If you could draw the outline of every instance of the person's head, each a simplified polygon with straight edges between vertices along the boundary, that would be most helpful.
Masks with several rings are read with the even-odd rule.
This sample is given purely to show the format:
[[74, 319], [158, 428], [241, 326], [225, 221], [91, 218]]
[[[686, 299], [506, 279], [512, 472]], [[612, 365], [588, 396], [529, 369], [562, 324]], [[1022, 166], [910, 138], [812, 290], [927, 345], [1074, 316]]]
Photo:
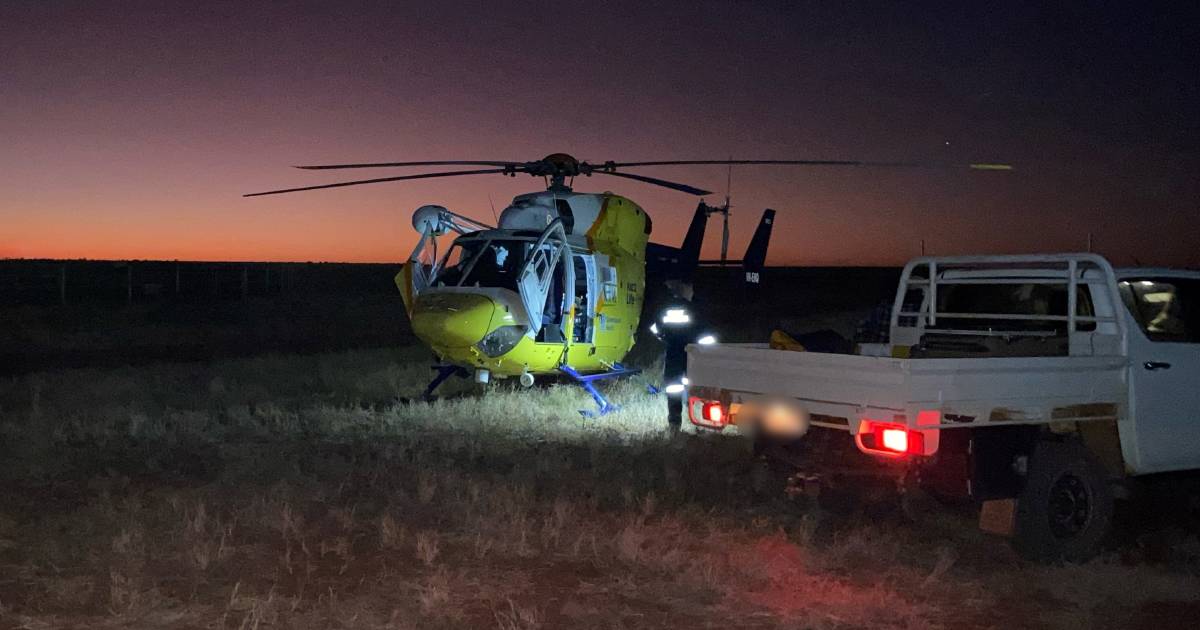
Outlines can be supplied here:
[[690, 302], [693, 298], [694, 294], [694, 290], [691, 283], [678, 280], [669, 280], [665, 283], [672, 296]]

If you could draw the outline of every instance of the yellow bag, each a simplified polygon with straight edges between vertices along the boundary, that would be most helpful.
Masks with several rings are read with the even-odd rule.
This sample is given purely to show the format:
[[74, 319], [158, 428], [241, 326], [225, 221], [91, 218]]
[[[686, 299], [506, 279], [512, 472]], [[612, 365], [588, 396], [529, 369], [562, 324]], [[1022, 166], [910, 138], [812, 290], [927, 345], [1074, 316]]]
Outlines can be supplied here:
[[806, 351], [805, 347], [784, 331], [777, 329], [770, 334], [769, 348], [778, 350], [801, 351]]

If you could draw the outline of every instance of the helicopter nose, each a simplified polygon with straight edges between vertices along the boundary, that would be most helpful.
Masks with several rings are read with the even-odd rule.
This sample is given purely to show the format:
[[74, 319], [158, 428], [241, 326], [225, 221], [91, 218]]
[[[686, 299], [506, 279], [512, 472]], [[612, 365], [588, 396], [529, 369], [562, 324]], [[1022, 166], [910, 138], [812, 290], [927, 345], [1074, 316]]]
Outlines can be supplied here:
[[450, 348], [471, 346], [481, 341], [488, 332], [495, 305], [489, 297], [464, 293], [425, 293], [417, 298], [412, 314], [413, 333], [431, 345]]

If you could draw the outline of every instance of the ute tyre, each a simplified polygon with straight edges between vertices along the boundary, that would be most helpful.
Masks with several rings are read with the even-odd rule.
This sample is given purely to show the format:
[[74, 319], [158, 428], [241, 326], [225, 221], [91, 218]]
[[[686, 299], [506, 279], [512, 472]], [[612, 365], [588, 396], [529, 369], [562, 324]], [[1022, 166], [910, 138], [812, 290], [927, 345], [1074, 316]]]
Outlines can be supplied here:
[[1025, 487], [1018, 500], [1014, 546], [1026, 558], [1043, 562], [1069, 561], [1074, 562], [1086, 561], [1096, 554], [1112, 527], [1114, 507], [1112, 492], [1103, 468], [1082, 444], [1075, 442], [1040, 442], [1035, 448], [1030, 460]]

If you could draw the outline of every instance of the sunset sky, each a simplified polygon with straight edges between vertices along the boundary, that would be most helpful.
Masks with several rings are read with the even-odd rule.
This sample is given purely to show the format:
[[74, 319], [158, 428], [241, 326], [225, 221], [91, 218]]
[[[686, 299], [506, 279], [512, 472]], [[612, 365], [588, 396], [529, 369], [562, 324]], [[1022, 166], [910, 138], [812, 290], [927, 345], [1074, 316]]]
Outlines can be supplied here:
[[[733, 169], [733, 252], [739, 255], [762, 208], [779, 210], [770, 264], [896, 264], [919, 252], [921, 238], [935, 254], [1083, 250], [1091, 231], [1096, 249], [1120, 263], [1200, 265], [1200, 61], [1197, 14], [1131, 2], [1064, 10], [1023, 3], [916, 3], [768, 2], [320, 2], [85, 2], [9, 0], [0, 11], [0, 257], [370, 261], [401, 261], [412, 247], [411, 211], [433, 202], [486, 222], [516, 194], [540, 189], [541, 179], [492, 176], [396, 183], [247, 199], [241, 193], [393, 174], [401, 171], [304, 172], [290, 164], [438, 159], [532, 160], [560, 150], [588, 160], [753, 159], [841, 159], [1011, 162], [1013, 173], [742, 167]], [[654, 217], [654, 241], [678, 245], [696, 199], [680, 193], [610, 178], [577, 179], [578, 191], [616, 191], [638, 201]], [[637, 171], [719, 191], [726, 190], [723, 167], [667, 167]], [[715, 255], [719, 237], [713, 229], [705, 253]]]

